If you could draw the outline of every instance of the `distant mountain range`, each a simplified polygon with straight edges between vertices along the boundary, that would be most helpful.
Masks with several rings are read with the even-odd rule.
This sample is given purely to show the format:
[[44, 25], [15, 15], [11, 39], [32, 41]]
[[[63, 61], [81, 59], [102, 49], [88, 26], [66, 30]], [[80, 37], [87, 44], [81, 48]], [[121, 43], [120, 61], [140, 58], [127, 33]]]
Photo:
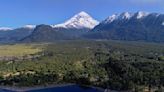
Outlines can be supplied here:
[[164, 42], [164, 14], [154, 13], [140, 12], [132, 13], [126, 12], [119, 14], [115, 14], [107, 18], [99, 23], [98, 21], [94, 19], [88, 14], [84, 12], [80, 12], [74, 16], [70, 19], [63, 23], [55, 25], [43, 25], [45, 24], [34, 26], [36, 25], [27, 25], [24, 27], [16, 29], [4, 28], [0, 28], [0, 42], [15, 42], [19, 41], [28, 42], [37, 42], [63, 40], [85, 39], [108, 39], [117, 40], [138, 41], [159, 42]]
[[152, 13], [141, 12], [133, 13], [123, 12], [125, 13], [120, 14], [116, 14], [109, 17], [103, 21], [98, 25], [92, 29], [90, 33], [86, 34], [85, 37], [92, 39], [107, 39], [122, 40], [139, 41], [159, 42], [164, 42], [164, 14]]
[[14, 29], [8, 28], [0, 28], [0, 43], [7, 43], [16, 42], [29, 35], [31, 35], [31, 34], [33, 31], [35, 27], [31, 25], [26, 25], [26, 26]]

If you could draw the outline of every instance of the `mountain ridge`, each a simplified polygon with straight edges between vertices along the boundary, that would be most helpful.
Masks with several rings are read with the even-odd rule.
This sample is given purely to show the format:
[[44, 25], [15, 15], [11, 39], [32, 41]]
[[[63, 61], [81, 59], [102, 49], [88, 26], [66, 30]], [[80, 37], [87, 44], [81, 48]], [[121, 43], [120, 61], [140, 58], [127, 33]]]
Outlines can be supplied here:
[[[135, 13], [125, 12], [118, 14], [114, 14], [110, 16], [103, 20], [103, 21], [99, 22], [94, 19], [88, 14], [87, 13], [82, 11], [71, 18], [65, 22], [61, 24], [51, 25], [24, 25], [26, 26], [20, 28], [14, 29], [16, 31], [10, 32], [13, 30], [5, 31], [0, 30], [0, 41], [3, 40], [1, 41], [8, 39], [9, 42], [10, 40], [11, 39], [17, 41], [19, 40], [22, 41], [29, 39], [29, 41], [33, 42], [35, 38], [35, 41], [41, 41], [45, 39], [45, 41], [65, 40], [82, 39], [102, 39], [117, 40], [138, 41], [159, 42], [164, 42], [164, 14], [156, 13], [152, 13], [144, 12], [140, 11]], [[22, 36], [18, 35], [21, 33]], [[29, 32], [24, 32], [27, 31], [29, 30]], [[57, 36], [57, 34], [59, 35], [61, 36]], [[14, 34], [14, 36], [11, 35]], [[25, 30], [23, 31], [20, 30]], [[37, 37], [33, 37], [34, 36], [35, 36]]]
[[94, 28], [92, 29], [90, 33], [83, 36], [91, 39], [106, 39], [123, 40], [141, 41], [158, 42], [164, 42], [164, 26], [160, 25], [164, 22], [164, 14], [152, 13], [136, 12], [138, 13], [133, 13], [130, 17], [125, 19], [121, 19], [121, 14], [116, 16], [109, 17], [103, 21], [98, 25]]

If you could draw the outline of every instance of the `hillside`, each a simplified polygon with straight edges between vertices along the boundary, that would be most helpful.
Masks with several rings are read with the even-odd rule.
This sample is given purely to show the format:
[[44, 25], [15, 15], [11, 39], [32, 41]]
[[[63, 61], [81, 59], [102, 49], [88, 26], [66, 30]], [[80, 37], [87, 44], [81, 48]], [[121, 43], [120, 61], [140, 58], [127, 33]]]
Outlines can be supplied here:
[[117, 14], [113, 15], [109, 17], [103, 21], [93, 29], [92, 30], [90, 33], [84, 35], [84, 38], [95, 39], [107, 39], [120, 40], [135, 41], [139, 41], [156, 42], [164, 42], [164, 26], [163, 24], [164, 20], [164, 16], [163, 14], [153, 13], [139, 12], [135, 13], [123, 12], [125, 13]]

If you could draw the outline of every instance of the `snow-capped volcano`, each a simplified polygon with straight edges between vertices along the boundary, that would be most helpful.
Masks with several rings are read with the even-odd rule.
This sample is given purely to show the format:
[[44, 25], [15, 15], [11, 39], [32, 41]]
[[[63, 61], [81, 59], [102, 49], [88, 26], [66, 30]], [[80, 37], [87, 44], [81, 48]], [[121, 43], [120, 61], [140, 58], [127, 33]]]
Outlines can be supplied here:
[[74, 28], [78, 29], [87, 28], [91, 29], [95, 27], [95, 26], [99, 24], [99, 22], [91, 17], [90, 15], [85, 12], [81, 11], [83, 12], [81, 12], [74, 16], [70, 19], [65, 22], [65, 23], [54, 25], [51, 27], [55, 28], [59, 27], [66, 28]]

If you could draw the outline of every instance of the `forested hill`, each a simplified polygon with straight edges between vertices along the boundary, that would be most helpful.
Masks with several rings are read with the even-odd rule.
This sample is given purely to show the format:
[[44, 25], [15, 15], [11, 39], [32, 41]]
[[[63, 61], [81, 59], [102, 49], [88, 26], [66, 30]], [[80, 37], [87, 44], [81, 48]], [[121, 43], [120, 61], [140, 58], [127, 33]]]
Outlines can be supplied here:
[[[145, 89], [162, 91], [164, 80], [164, 48], [163, 44], [144, 43], [138, 42], [131, 42], [109, 41], [83, 41], [77, 40], [75, 41], [63, 41], [52, 43], [44, 44], [46, 45], [40, 44], [42, 48], [44, 46], [42, 50], [43, 56], [35, 58], [29, 59], [25, 59], [21, 61], [0, 61], [0, 85], [21, 86], [29, 86], [54, 84], [69, 83], [76, 83], [82, 85], [98, 86], [103, 88], [107, 88], [115, 90], [127, 90], [139, 92], [138, 91], [144, 92], [142, 91]], [[34, 47], [39, 49], [39, 44]], [[36, 53], [33, 55], [32, 53], [30, 56], [34, 56], [38, 54]]]

